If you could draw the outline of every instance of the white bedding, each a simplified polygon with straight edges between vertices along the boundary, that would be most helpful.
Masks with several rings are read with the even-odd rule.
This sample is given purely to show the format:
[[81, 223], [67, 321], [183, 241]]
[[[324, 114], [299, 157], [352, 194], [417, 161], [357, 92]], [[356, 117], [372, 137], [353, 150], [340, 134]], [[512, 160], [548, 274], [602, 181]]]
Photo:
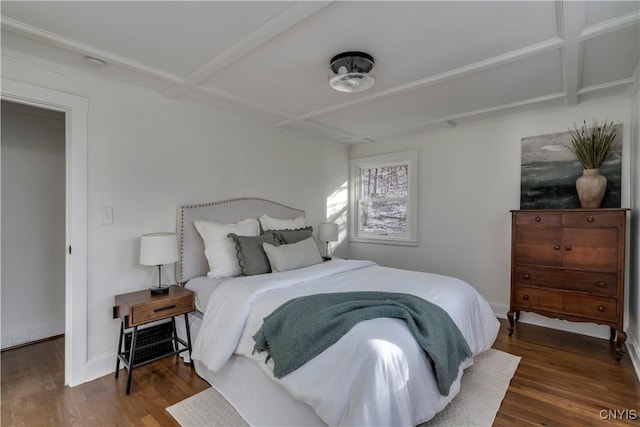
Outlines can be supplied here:
[[195, 302], [196, 310], [202, 313], [204, 313], [211, 294], [216, 287], [225, 279], [221, 278], [212, 278], [205, 276], [192, 278], [185, 284], [185, 288], [193, 291], [195, 295]]
[[264, 364], [265, 354], [251, 354], [254, 343], [252, 337], [261, 325], [263, 317], [288, 300], [299, 296], [320, 293], [370, 290], [410, 293], [439, 305], [452, 317], [475, 355], [491, 347], [497, 335], [499, 324], [487, 302], [469, 285], [458, 279], [432, 274], [385, 268], [368, 261], [334, 260], [298, 270], [223, 280], [211, 294], [206, 308], [202, 326], [194, 345], [193, 358], [211, 370], [219, 371], [235, 352], [257, 362], [268, 376], [283, 387], [295, 398], [311, 406], [318, 416], [329, 425], [416, 425], [429, 419], [445, 407], [458, 392], [462, 370], [472, 364], [472, 359], [463, 364], [448, 396], [440, 396], [430, 364], [403, 321], [396, 319], [375, 319], [360, 323], [332, 346], [302, 367], [281, 379], [272, 376], [272, 362]]

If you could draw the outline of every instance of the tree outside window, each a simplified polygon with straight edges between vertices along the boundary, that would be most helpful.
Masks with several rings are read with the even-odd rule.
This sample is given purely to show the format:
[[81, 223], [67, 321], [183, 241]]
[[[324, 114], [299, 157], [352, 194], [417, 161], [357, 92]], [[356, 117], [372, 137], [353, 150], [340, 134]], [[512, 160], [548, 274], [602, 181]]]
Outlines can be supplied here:
[[408, 194], [408, 163], [400, 165], [360, 169], [360, 177], [362, 194], [360, 200], [360, 215], [361, 231], [383, 235], [395, 234], [406, 235], [407, 198]]
[[417, 150], [352, 160], [352, 181], [354, 198], [352, 209], [353, 217], [352, 239], [375, 240], [379, 243], [412, 243], [416, 241], [415, 234], [415, 202], [416, 184], [415, 180], [417, 164]]

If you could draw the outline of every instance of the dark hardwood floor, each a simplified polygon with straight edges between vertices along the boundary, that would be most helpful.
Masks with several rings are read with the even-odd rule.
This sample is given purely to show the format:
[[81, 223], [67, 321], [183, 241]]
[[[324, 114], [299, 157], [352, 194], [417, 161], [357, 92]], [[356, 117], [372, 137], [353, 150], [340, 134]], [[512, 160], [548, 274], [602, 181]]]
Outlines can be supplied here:
[[[502, 321], [502, 327], [494, 348], [520, 356], [522, 359], [495, 420], [494, 426], [535, 425], [559, 426], [640, 425], [640, 385], [627, 355], [619, 363], [614, 360], [615, 348], [607, 341], [519, 323], [513, 337], [507, 337], [506, 321]], [[63, 362], [64, 342], [62, 337], [29, 346], [1, 352], [1, 426], [101, 426], [173, 426], [177, 425], [165, 408], [210, 386], [178, 358], [169, 358], [137, 369], [134, 373], [131, 394], [125, 395], [126, 374], [116, 380], [112, 374], [73, 388], [64, 387]], [[608, 416], [610, 411], [618, 410], [618, 420], [600, 418], [601, 410]]]
[[122, 370], [118, 380], [111, 374], [73, 388], [64, 387], [64, 338], [59, 338], [1, 353], [1, 426], [179, 426], [165, 408], [209, 387], [191, 368], [176, 357], [170, 357], [134, 370], [130, 395], [126, 395], [126, 371]]
[[[502, 328], [493, 347], [500, 350], [522, 357], [519, 365], [493, 426], [533, 425], [564, 426], [640, 425], [640, 384], [627, 354], [619, 362], [615, 362], [615, 344], [605, 340], [519, 323], [512, 337], [507, 334], [507, 321], [501, 321]], [[621, 412], [609, 415], [609, 410]]]

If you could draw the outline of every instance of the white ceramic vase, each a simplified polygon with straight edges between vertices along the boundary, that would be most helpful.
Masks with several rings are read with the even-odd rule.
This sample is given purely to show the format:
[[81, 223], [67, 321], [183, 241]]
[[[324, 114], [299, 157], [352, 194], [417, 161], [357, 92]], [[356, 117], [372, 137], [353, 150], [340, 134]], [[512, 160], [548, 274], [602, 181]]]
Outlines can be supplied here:
[[600, 174], [600, 169], [583, 169], [583, 175], [576, 180], [576, 187], [578, 195], [582, 208], [600, 208], [607, 185], [607, 178]]

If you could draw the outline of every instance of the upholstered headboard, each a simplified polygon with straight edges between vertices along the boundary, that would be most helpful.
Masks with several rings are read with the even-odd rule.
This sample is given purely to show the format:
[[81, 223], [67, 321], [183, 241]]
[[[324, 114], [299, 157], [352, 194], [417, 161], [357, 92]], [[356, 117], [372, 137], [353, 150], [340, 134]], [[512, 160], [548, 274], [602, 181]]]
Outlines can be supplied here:
[[263, 199], [262, 198], [238, 198], [216, 202], [181, 206], [178, 211], [177, 224], [179, 251], [179, 258], [176, 268], [176, 281], [182, 285], [192, 278], [206, 275], [209, 269], [207, 261], [204, 255], [204, 245], [201, 237], [195, 228], [194, 220], [206, 220], [224, 223], [234, 223], [246, 218], [257, 218], [264, 214], [268, 215], [274, 218], [292, 219], [304, 214], [304, 211]]

